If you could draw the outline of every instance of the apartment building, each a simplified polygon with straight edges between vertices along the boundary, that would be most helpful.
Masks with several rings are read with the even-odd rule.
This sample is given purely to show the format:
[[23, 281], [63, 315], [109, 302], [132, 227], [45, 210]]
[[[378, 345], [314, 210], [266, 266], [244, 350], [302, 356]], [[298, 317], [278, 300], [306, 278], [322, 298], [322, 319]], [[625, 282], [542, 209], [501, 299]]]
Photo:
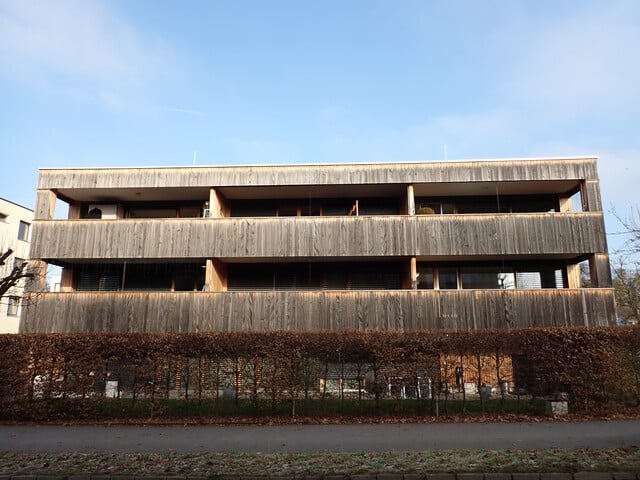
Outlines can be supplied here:
[[[11, 249], [11, 253], [0, 263], [0, 278], [7, 278], [16, 266], [19, 266], [29, 258], [30, 234], [34, 212], [30, 209], [0, 197], [0, 257]], [[19, 328], [21, 307], [24, 290], [24, 282], [20, 281], [10, 289], [0, 299], [0, 333], [17, 333]]]
[[[62, 268], [59, 292], [40, 292], [22, 311], [20, 332], [174, 332], [225, 330], [389, 330], [518, 328], [534, 326], [613, 325], [616, 317], [599, 185], [596, 157], [399, 163], [203, 167], [41, 169], [30, 256], [43, 266], [54, 265]], [[68, 204], [68, 219], [54, 220], [54, 210]], [[35, 281], [32, 290], [44, 290]]]

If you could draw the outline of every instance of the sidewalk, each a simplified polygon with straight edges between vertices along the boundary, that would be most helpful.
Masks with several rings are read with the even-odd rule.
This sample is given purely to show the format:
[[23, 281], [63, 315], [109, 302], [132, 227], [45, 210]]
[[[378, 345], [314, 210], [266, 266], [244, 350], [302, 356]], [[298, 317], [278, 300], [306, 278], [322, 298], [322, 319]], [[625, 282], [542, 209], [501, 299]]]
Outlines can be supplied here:
[[223, 475], [210, 477], [172, 476], [163, 477], [159, 476], [147, 477], [119, 475], [109, 476], [16, 476], [0, 476], [0, 480], [206, 480], [210, 479], [223, 480], [352, 480], [640, 480], [640, 474], [628, 472], [624, 473], [579, 472], [577, 473], [491, 473], [461, 473], [457, 474], [449, 473], [413, 474], [345, 475], [317, 476], [280, 476], [276, 477], [246, 476], [227, 476]]

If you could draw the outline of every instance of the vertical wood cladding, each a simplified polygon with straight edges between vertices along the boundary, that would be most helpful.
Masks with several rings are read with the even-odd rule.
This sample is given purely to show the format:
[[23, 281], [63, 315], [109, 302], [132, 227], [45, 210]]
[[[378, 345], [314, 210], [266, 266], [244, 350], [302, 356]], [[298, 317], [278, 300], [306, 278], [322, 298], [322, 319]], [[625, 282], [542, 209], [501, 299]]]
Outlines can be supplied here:
[[540, 326], [608, 325], [616, 316], [611, 289], [585, 289], [579, 290], [495, 291], [416, 291], [230, 292], [182, 292], [44, 293], [25, 305], [21, 332], [162, 332], [299, 330], [303, 331], [334, 330], [416, 330], [429, 329], [468, 330], [482, 328], [520, 328]]
[[47, 221], [35, 222], [31, 254], [32, 258], [80, 259], [221, 258], [405, 256], [504, 255], [555, 254], [589, 252], [607, 252], [602, 213], [576, 213], [572, 214], [508, 214], [346, 217], [299, 217], [237, 218]]
[[308, 185], [398, 184], [456, 182], [478, 182], [560, 180], [572, 179], [598, 180], [596, 158], [577, 158], [573, 159], [551, 159], [529, 160], [397, 163], [383, 164], [300, 165], [211, 167], [76, 169], [40, 169], [39, 189], [107, 189], [130, 188], [259, 186]]

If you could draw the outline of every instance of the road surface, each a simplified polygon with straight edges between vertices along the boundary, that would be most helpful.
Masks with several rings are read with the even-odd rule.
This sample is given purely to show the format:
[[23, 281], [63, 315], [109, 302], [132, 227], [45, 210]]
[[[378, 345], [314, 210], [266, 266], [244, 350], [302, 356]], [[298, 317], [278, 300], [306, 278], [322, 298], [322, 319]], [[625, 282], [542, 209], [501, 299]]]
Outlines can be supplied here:
[[0, 425], [0, 451], [29, 453], [62, 452], [154, 453], [247, 452], [275, 453], [280, 452], [302, 453], [317, 452], [335, 452], [472, 449], [541, 449], [558, 448], [640, 446], [640, 419], [615, 421], [514, 423], [464, 423], [386, 424], [252, 426], [45, 426]]

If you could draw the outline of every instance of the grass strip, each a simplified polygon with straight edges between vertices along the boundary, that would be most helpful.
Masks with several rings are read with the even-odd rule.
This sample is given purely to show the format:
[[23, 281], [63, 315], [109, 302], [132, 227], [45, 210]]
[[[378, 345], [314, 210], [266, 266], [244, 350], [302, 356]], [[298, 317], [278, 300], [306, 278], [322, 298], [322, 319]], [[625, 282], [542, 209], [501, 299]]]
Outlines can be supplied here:
[[89, 453], [30, 454], [0, 452], [0, 475], [135, 475], [142, 476], [195, 475], [213, 478], [219, 475], [340, 475], [393, 473], [466, 472], [485, 472], [489, 473], [508, 472], [575, 472], [579, 471], [600, 472], [640, 472], [640, 448], [636, 447], [605, 449], [495, 450], [477, 450], [378, 452], [346, 453], [283, 454], [262, 454], [258, 453], [228, 454], [205, 453], [201, 454], [111, 454]]

